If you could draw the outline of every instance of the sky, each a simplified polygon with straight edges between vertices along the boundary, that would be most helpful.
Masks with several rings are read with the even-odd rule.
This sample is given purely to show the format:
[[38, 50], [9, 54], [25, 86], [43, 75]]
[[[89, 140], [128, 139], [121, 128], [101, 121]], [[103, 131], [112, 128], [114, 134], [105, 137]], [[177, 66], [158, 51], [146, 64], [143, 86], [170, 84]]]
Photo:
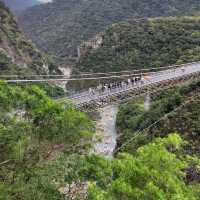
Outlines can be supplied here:
[[38, 0], [39, 2], [44, 3], [52, 2], [52, 0]]
[[54, 1], [52, 0], [0, 0], [1, 1], [5, 2], [6, 4], [13, 12], [23, 10], [27, 8], [38, 4], [39, 3], [46, 3]]

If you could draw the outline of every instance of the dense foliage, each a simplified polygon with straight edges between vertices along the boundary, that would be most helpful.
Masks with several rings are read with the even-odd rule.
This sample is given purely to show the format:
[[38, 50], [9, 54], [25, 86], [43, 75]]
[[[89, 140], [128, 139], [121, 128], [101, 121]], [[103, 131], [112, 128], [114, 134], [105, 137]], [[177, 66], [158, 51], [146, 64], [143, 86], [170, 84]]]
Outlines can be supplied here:
[[114, 159], [112, 161], [103, 159], [96, 156], [87, 156], [79, 160], [76, 165], [80, 167], [76, 172], [83, 181], [90, 181], [90, 186], [87, 200], [131, 200], [135, 199], [140, 200], [154, 199], [159, 200], [171, 199], [200, 200], [200, 187], [199, 183], [195, 182], [187, 184], [184, 182], [186, 178], [186, 169], [192, 165], [198, 167], [200, 163], [198, 159], [194, 157], [192, 157], [182, 154], [182, 147], [186, 144], [177, 134], [173, 134], [163, 139], [159, 138], [149, 144], [145, 145], [137, 150], [134, 156], [129, 154], [124, 153], [120, 154]]
[[44, 90], [47, 95], [53, 98], [59, 98], [64, 96], [65, 94], [66, 96], [66, 93], [63, 88], [62, 88], [55, 84], [45, 82], [43, 83], [34, 83], [36, 84], [29, 83], [25, 84], [27, 85], [21, 84], [22, 89], [23, 88], [29, 86], [33, 86], [33, 85], [38, 87], [43, 90]]
[[42, 90], [35, 86], [19, 87], [21, 86], [10, 86], [4, 83], [0, 83], [0, 168], [0, 200], [16, 200], [20, 199], [25, 200], [42, 199], [40, 200], [53, 199], [63, 199], [63, 196], [58, 192], [59, 182], [56, 185], [54, 181], [57, 177], [51, 177], [51, 173], [49, 171], [49, 162], [55, 162], [62, 155], [68, 159], [67, 154], [87, 152], [90, 146], [93, 133], [93, 124], [88, 117], [84, 114], [75, 110], [69, 103], [65, 104], [61, 104], [54, 101]]
[[115, 23], [131, 18], [155, 17], [162, 16], [189, 15], [198, 15], [200, 8], [199, 0], [132, 0], [106, 0], [102, 1], [96, 0], [54, 0], [53, 3], [38, 6], [28, 9], [19, 17], [19, 21], [26, 34], [43, 50], [51, 54], [62, 57], [77, 56], [76, 48], [81, 42], [89, 39], [98, 33], [104, 31], [109, 26]]
[[170, 17], [168, 18], [160, 18], [137, 20], [133, 20], [116, 24], [106, 30], [103, 36], [103, 42], [101, 47], [96, 50], [89, 51], [80, 61], [77, 65], [77, 70], [82, 71], [101, 71], [105, 72], [129, 69], [139, 69], [157, 67], [190, 62], [200, 60], [200, 17]]
[[[139, 146], [149, 142], [156, 136], [161, 136], [163, 137], [172, 132], [179, 132], [181, 136], [190, 141], [189, 144], [189, 151], [199, 155], [199, 149], [198, 151], [200, 131], [199, 127], [200, 111], [199, 103], [200, 99], [199, 96], [190, 98], [194, 95], [199, 91], [200, 82], [195, 82], [188, 85], [165, 91], [160, 94], [153, 97], [151, 101], [151, 105], [149, 110], [145, 109], [142, 101], [135, 102], [131, 102], [121, 106], [117, 118], [117, 122], [118, 130], [122, 133], [119, 139], [118, 143], [120, 145], [134, 136], [135, 133], [139, 135], [136, 140], [127, 145], [125, 149], [129, 151], [135, 151]], [[162, 117], [169, 113], [179, 106], [184, 104], [186, 100], [188, 101], [181, 109], [174, 112], [162, 119]], [[154, 123], [154, 122], [158, 122], [153, 126], [152, 126], [146, 130], [145, 129]], [[158, 120], [163, 119], [160, 121]]]
[[0, 4], [0, 74], [41, 74], [54, 73], [58, 73], [59, 71], [54, 61], [48, 56], [42, 53], [38, 50], [35, 47], [30, 41], [27, 41], [20, 31], [16, 22], [13, 16], [10, 12], [4, 5], [1, 1]]
[[[185, 105], [180, 112], [175, 112], [149, 129], [127, 145], [126, 142], [133, 138], [138, 130], [142, 130], [179, 106], [195, 93], [199, 91], [200, 81], [184, 87], [178, 87], [158, 94], [152, 98], [150, 109], [146, 110], [141, 102], [131, 102], [120, 107], [117, 119], [117, 124], [120, 134], [118, 145], [125, 145], [112, 161], [95, 155], [85, 155], [90, 151], [94, 128], [93, 123], [87, 115], [74, 109], [70, 102], [66, 103], [55, 102], [51, 97], [63, 96], [64, 91], [55, 85], [46, 84], [13, 86], [0, 81], [0, 200], [56, 200], [73, 199], [68, 196], [74, 189], [78, 190], [77, 199], [82, 199], [88, 189], [86, 200], [93, 200], [151, 200], [166, 200], [200, 200], [200, 185], [199, 134], [200, 106], [198, 98]], [[139, 17], [179, 15], [198, 13], [200, 8], [197, 0], [156, 1], [136, 0], [85, 1], [79, 0], [57, 0], [50, 4], [36, 7], [25, 12], [23, 20], [37, 44], [45, 50], [60, 56], [76, 55], [75, 47], [98, 32], [103, 30], [112, 23], [132, 17]], [[200, 17], [171, 17], [130, 21], [117, 24], [106, 30], [103, 36], [103, 43], [100, 48], [85, 55], [76, 68], [82, 71], [107, 71], [148, 67], [157, 67], [170, 64], [199, 60], [200, 44]], [[0, 38], [0, 61], [1, 73], [39, 73], [56, 72], [54, 63], [28, 43], [21, 34], [12, 16], [4, 6], [0, 3], [0, 15], [1, 25]], [[63, 189], [69, 191], [63, 196]], [[80, 184], [87, 188], [79, 188]], [[179, 134], [169, 134], [177, 131]], [[31, 29], [29, 23], [31, 18]]]

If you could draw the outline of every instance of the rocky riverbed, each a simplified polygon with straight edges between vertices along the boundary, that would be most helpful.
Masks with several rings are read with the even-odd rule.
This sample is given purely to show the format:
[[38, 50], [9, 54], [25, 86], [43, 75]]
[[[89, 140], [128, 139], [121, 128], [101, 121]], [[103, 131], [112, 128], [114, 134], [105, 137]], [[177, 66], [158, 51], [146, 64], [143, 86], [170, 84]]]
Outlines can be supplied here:
[[118, 110], [118, 106], [114, 105], [110, 105], [105, 107], [100, 110], [100, 118], [97, 120], [96, 125], [96, 131], [94, 149], [94, 153], [104, 156], [108, 158], [112, 158], [113, 152], [116, 146], [117, 140], [116, 121], [116, 117]]

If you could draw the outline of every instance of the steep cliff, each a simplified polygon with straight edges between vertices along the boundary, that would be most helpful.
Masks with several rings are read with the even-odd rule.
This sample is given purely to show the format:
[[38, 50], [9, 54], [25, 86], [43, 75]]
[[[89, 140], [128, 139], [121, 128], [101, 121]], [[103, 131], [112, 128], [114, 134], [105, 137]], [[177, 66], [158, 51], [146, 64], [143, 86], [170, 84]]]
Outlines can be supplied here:
[[57, 72], [57, 67], [49, 57], [42, 53], [38, 50], [36, 48], [31, 42], [26, 40], [26, 39], [20, 31], [16, 22], [13, 16], [10, 12], [4, 5], [4, 4], [0, 2], [0, 74], [24, 74], [28, 73], [45, 74], [50, 73]]

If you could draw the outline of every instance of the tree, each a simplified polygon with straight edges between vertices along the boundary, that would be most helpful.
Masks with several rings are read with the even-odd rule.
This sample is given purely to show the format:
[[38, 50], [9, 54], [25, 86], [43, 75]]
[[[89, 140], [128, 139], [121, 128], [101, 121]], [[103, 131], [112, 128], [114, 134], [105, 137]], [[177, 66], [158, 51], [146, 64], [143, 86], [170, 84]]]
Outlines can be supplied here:
[[[106, 175], [106, 171], [110, 168], [110, 164], [106, 169], [106, 165], [99, 165], [99, 163], [108, 161], [100, 158], [101, 162], [97, 161], [93, 164], [93, 159], [86, 159], [89, 163], [85, 165], [85, 170], [82, 174], [87, 174], [88, 180], [93, 182], [90, 187], [88, 196], [88, 200], [104, 200], [108, 199], [117, 200], [131, 200], [136, 199], [141, 200], [158, 199], [162, 200], [169, 199], [199, 200], [199, 191], [195, 189], [200, 186], [198, 183], [192, 185], [188, 185], [184, 182], [185, 172], [190, 163], [188, 163], [177, 156], [178, 152], [181, 152], [182, 146], [184, 145], [184, 141], [176, 134], [171, 134], [165, 139], [158, 138], [153, 142], [142, 147], [137, 150], [137, 154], [134, 156], [126, 153], [122, 153], [117, 156], [117, 158], [110, 162], [113, 173], [109, 173], [109, 182], [107, 182], [106, 187], [99, 182], [102, 178], [102, 177], [97, 176], [100, 170], [105, 179]], [[97, 171], [91, 170], [91, 164], [99, 170]]]

